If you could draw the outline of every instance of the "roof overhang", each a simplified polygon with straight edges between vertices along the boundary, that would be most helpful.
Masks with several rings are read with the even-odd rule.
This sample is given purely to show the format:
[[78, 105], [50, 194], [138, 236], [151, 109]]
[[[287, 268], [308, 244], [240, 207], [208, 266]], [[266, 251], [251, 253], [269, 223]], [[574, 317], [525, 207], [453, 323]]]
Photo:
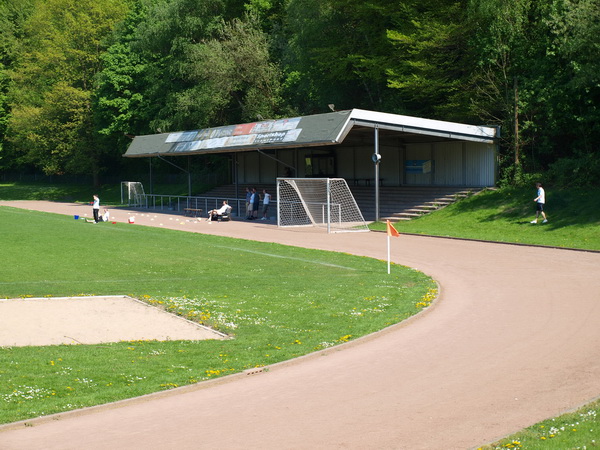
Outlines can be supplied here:
[[470, 125], [385, 113], [355, 109], [315, 115], [258, 122], [172, 133], [165, 133], [135, 137], [124, 155], [126, 157], [142, 157], [226, 153], [246, 151], [335, 145], [343, 143], [351, 133], [356, 134], [370, 128], [377, 128], [394, 135], [404, 142], [423, 142], [434, 138], [438, 140], [455, 140], [494, 143], [497, 136], [497, 128]]

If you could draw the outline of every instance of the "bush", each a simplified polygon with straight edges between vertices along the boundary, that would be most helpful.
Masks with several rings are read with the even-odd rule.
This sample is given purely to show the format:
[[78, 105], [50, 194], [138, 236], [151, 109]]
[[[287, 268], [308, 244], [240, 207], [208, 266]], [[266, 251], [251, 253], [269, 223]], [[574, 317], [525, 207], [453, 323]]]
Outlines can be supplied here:
[[590, 154], [586, 154], [579, 157], [571, 158], [562, 158], [551, 164], [547, 176], [547, 180], [560, 187], [575, 187], [598, 186], [600, 183], [600, 160], [597, 156]]

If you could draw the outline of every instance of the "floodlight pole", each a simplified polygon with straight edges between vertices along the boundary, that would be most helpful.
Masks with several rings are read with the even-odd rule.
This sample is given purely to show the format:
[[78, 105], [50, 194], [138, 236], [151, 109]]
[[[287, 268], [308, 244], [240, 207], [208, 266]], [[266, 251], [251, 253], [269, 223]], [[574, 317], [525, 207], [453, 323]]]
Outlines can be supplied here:
[[378, 126], [379, 125], [375, 124], [374, 129], [374, 149], [373, 160], [375, 167], [375, 176], [374, 180], [375, 184], [375, 219], [377, 222], [380, 220], [379, 189], [379, 164], [381, 157], [379, 150], [379, 133]]
[[153, 186], [152, 169], [152, 157], [148, 158], [149, 162], [149, 178], [150, 190], [150, 194], [153, 194]]
[[330, 179], [328, 178], [327, 177], [326, 182], [327, 208], [327, 232], [331, 234], [331, 196]]

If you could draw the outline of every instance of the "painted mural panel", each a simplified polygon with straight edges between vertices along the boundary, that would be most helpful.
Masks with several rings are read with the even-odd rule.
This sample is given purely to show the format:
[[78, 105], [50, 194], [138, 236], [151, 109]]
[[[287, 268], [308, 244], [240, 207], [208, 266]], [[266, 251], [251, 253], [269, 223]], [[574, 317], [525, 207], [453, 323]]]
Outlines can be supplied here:
[[[436, 170], [436, 162], [432, 160], [432, 152], [432, 144], [426, 143], [424, 144], [410, 144], [406, 146], [405, 158], [403, 168], [405, 184], [410, 185], [427, 185], [432, 184], [432, 180]], [[418, 170], [413, 169], [415, 165], [414, 161], [431, 161], [431, 169], [428, 172], [422, 169]]]

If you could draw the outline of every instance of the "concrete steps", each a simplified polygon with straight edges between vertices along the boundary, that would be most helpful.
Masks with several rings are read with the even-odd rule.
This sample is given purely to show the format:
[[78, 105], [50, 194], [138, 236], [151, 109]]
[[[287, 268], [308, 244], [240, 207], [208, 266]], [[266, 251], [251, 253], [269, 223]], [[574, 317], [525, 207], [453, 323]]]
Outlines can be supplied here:
[[[379, 210], [380, 220], [400, 221], [414, 219], [440, 209], [481, 190], [481, 188], [455, 187], [413, 187], [404, 186], [400, 187], [380, 187], [380, 197]], [[357, 190], [353, 187], [352, 191], [365, 219], [369, 221], [375, 220], [374, 189], [370, 188], [366, 192], [364, 187]]]

